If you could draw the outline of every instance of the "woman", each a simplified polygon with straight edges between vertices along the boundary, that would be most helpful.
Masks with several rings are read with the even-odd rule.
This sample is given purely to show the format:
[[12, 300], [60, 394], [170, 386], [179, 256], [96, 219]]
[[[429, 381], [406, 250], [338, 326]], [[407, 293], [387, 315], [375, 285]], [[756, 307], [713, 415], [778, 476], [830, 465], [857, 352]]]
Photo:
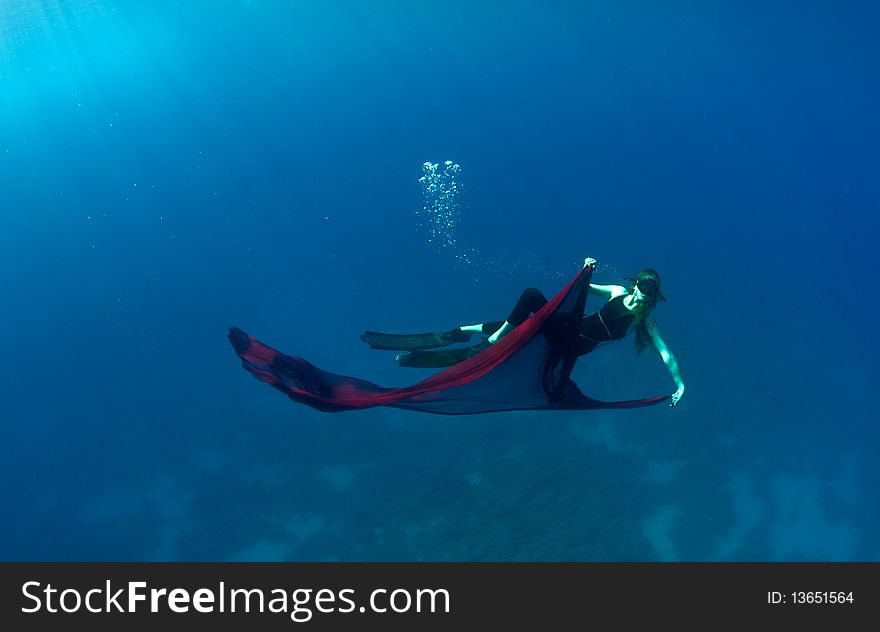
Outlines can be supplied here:
[[[559, 336], [564, 342], [566, 355], [586, 355], [600, 345], [622, 339], [633, 333], [637, 352], [642, 353], [650, 344], [656, 348], [677, 386], [677, 390], [671, 397], [671, 405], [675, 406], [683, 395], [685, 388], [676, 359], [661, 336], [654, 322], [648, 323], [648, 318], [659, 300], [666, 300], [660, 292], [660, 276], [654, 269], [644, 269], [637, 276], [629, 288], [617, 285], [600, 285], [589, 283], [589, 293], [603, 297], [608, 301], [595, 313], [581, 316], [576, 336]], [[362, 339], [374, 348], [404, 350], [397, 358], [401, 366], [424, 367], [451, 366], [478, 353], [508, 334], [547, 304], [548, 300], [537, 288], [528, 288], [522, 294], [506, 321], [467, 325], [442, 333], [396, 335], [365, 331]], [[467, 342], [474, 333], [489, 336], [484, 342], [470, 347], [445, 351], [429, 351], [458, 342]], [[595, 268], [596, 260], [587, 257], [583, 267]], [[545, 336], [554, 337], [554, 324], [549, 322]]]
[[[451, 366], [407, 387], [387, 388], [361, 378], [326, 371], [298, 356], [286, 354], [256, 339], [237, 327], [230, 327], [228, 337], [245, 370], [297, 402], [323, 412], [353, 411], [382, 406], [441, 415], [457, 415], [520, 411], [628, 409], [679, 401], [684, 390], [675, 360], [653, 326], [646, 325], [646, 316], [661, 297], [657, 272], [645, 269], [630, 288], [590, 285], [596, 260], [586, 259], [584, 268], [548, 302], [537, 290], [527, 290], [507, 321], [462, 327], [440, 334], [395, 335], [367, 332], [361, 337], [375, 348], [408, 350], [400, 362], [406, 366]], [[657, 347], [680, 389], [675, 394], [618, 401], [603, 401], [587, 396], [570, 377], [578, 358], [604, 342], [620, 339], [632, 331], [644, 347], [649, 339]], [[477, 330], [491, 339], [463, 349], [433, 351], [429, 349], [466, 341]], [[584, 317], [584, 309], [589, 291], [610, 299], [597, 313]]]

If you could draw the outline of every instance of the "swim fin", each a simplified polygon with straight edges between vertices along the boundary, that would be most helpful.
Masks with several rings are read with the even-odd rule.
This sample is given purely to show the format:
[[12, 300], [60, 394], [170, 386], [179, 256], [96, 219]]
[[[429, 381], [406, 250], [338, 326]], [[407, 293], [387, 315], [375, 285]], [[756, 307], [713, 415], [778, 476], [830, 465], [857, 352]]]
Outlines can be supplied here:
[[[366, 331], [361, 336], [361, 340], [369, 345], [372, 349], [409, 351], [435, 349], [453, 344], [469, 342], [473, 333], [456, 328], [445, 332], [433, 332], [414, 334], [394, 334], [371, 331]], [[493, 321], [482, 324], [482, 335], [489, 336], [495, 332], [503, 325], [504, 321]]]
[[472, 333], [462, 331], [457, 328], [446, 332], [433, 332], [414, 334], [393, 334], [370, 331], [366, 331], [361, 336], [361, 340], [374, 349], [387, 350], [419, 350], [432, 349], [447, 346], [454, 343], [469, 342]]
[[401, 367], [424, 368], [439, 368], [452, 366], [475, 355], [491, 346], [489, 342], [485, 340], [473, 346], [441, 351], [419, 350], [405, 351], [397, 356], [398, 363]]

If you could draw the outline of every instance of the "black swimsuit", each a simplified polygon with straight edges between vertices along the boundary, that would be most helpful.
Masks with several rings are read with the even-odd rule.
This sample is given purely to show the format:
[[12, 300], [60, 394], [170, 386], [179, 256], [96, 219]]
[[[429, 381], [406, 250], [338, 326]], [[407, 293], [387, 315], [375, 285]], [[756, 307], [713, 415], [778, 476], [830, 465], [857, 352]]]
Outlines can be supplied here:
[[[578, 356], [587, 354], [597, 347], [601, 343], [624, 338], [630, 325], [635, 319], [635, 314], [624, 305], [625, 294], [606, 302], [599, 311], [582, 317], [577, 340], [573, 350]], [[515, 327], [525, 321], [531, 313], [535, 313], [547, 303], [546, 297], [536, 288], [528, 288], [523, 293], [506, 321]], [[548, 326], [548, 334], [552, 332], [554, 327], [551, 322]]]
[[582, 319], [579, 332], [577, 354], [582, 355], [588, 353], [601, 343], [624, 338], [630, 325], [635, 319], [635, 314], [624, 305], [625, 295], [621, 295], [607, 302], [599, 311], [589, 315], [585, 315]]

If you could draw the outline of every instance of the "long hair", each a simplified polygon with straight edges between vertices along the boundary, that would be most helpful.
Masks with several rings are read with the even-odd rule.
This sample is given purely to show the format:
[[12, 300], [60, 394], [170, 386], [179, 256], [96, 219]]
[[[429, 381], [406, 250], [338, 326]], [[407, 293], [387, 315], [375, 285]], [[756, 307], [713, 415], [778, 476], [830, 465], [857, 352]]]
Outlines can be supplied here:
[[646, 292], [639, 288], [646, 299], [633, 308], [635, 332], [635, 345], [637, 353], [641, 354], [648, 346], [653, 344], [650, 328], [654, 326], [652, 321], [649, 326], [648, 317], [660, 300], [666, 300], [660, 292], [660, 276], [655, 270], [648, 268], [640, 271], [635, 278], [628, 278], [632, 283], [629, 290], [630, 294], [634, 293], [635, 288], [639, 281], [650, 278], [656, 288], [656, 292]]

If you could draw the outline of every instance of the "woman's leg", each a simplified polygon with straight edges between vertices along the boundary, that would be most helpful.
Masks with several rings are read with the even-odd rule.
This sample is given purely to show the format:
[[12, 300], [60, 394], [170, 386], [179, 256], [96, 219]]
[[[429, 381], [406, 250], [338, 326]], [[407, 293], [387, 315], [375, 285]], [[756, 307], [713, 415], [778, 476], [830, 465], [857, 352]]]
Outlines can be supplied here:
[[532, 314], [538, 311], [547, 304], [548, 300], [538, 288], [527, 288], [522, 294], [508, 317], [506, 322], [513, 327], [519, 326]]
[[[541, 309], [549, 301], [538, 288], [528, 288], [521, 295], [506, 321], [495, 321], [487, 323], [460, 326], [458, 330], [467, 334], [479, 333], [483, 335], [489, 336], [488, 341], [493, 344], [501, 337], [507, 334], [524, 321], [532, 314]], [[452, 339], [457, 330], [439, 335]]]
[[502, 325], [504, 321], [494, 321], [480, 324], [461, 326], [459, 329], [464, 332], [471, 333], [477, 333], [488, 336], [498, 330]]
[[521, 324], [533, 313], [538, 311], [547, 304], [548, 300], [541, 291], [535, 288], [529, 288], [524, 291], [505, 322], [494, 334], [489, 337], [488, 341], [493, 344], [499, 339], [511, 331], [517, 326]]

